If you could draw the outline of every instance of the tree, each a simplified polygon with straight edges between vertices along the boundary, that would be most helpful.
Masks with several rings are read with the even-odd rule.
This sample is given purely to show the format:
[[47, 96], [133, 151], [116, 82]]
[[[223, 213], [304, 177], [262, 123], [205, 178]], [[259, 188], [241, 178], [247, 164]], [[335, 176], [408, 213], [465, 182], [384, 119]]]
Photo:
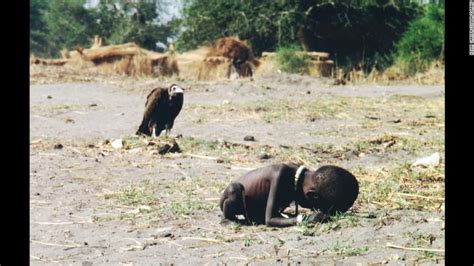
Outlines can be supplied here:
[[108, 1], [101, 0], [96, 10], [98, 27], [98, 33], [102, 36], [110, 43], [116, 44], [128, 42], [134, 42], [147, 49], [156, 50], [156, 43], [160, 41], [165, 42], [172, 32], [169, 24], [159, 24], [160, 18], [158, 11], [162, 11], [161, 2], [157, 1], [144, 1], [130, 2]]
[[358, 7], [344, 4], [330, 3], [316, 6], [307, 14], [307, 21], [303, 29], [305, 37], [306, 45], [312, 50], [326, 51], [337, 57], [338, 65], [346, 66], [348, 68], [362, 68], [362, 70], [369, 71], [374, 67], [381, 69], [391, 64], [392, 59], [391, 54], [393, 50], [395, 43], [399, 40], [411, 21], [421, 14], [421, 10], [419, 6], [410, 4], [402, 6], [397, 6], [393, 4], [380, 1], [376, 4], [369, 4]]
[[47, 41], [46, 26], [43, 20], [42, 14], [47, 7], [47, 2], [40, 0], [31, 0], [30, 3], [30, 51], [34, 54], [41, 56], [50, 56], [47, 50], [43, 48], [47, 46]]
[[30, 0], [30, 51], [38, 55], [51, 57], [59, 55], [59, 51], [65, 48], [69, 50], [78, 46], [89, 47], [95, 35], [99, 35], [111, 44], [120, 44], [128, 42], [134, 42], [147, 49], [157, 50], [156, 42], [165, 42], [172, 33], [172, 25], [177, 23], [173, 21], [166, 24], [160, 23], [160, 15], [163, 11], [162, 4], [166, 0], [158, 1], [135, 1], [101, 0], [96, 7], [85, 7], [86, 0], [53, 0], [49, 1], [37, 0]]
[[57, 56], [60, 50], [65, 48], [70, 49], [79, 46], [89, 46], [92, 37], [96, 31], [94, 13], [84, 7], [85, 0], [70, 0], [66, 1], [56, 0], [48, 2], [48, 5], [43, 14], [43, 19], [46, 25], [47, 33], [47, 38], [50, 54]]
[[183, 21], [182, 26], [184, 30], [178, 37], [176, 44], [179, 50], [187, 50], [196, 48], [204, 43], [209, 42], [221, 37], [236, 36], [249, 41], [255, 53], [259, 54], [263, 51], [273, 50], [278, 46], [289, 45], [297, 39], [297, 35], [301, 14], [299, 7], [300, 1], [292, 0], [282, 0], [278, 1], [266, 0], [259, 1], [245, 0], [229, 0], [225, 1], [215, 0], [204, 1], [192, 0], [185, 5], [183, 13]]
[[444, 32], [445, 18], [444, 7], [431, 4], [424, 7], [424, 15], [410, 23], [408, 30], [404, 34], [396, 46], [397, 50], [396, 53], [397, 59], [401, 64], [405, 66], [408, 73], [425, 70], [428, 65], [434, 60], [444, 60]]

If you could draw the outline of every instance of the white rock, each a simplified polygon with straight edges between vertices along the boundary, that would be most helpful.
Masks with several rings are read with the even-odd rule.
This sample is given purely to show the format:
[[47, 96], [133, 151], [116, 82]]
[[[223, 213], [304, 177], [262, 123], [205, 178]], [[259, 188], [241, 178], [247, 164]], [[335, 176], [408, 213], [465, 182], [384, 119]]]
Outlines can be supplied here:
[[132, 154], [135, 154], [143, 150], [141, 149], [143, 148], [135, 148], [128, 151], [128, 152]]
[[160, 228], [155, 230], [156, 233], [159, 233], [171, 230], [173, 228], [171, 227], [167, 227], [163, 228]]
[[427, 157], [424, 157], [417, 160], [413, 164], [413, 166], [421, 166], [425, 167], [432, 166], [436, 166], [440, 164], [440, 153], [438, 152], [435, 153]]
[[123, 147], [123, 140], [121, 139], [118, 139], [114, 140], [111, 144], [113, 148], [118, 149]]
[[142, 205], [137, 208], [141, 211], [146, 210], [147, 211], [151, 210], [151, 207], [147, 205]]

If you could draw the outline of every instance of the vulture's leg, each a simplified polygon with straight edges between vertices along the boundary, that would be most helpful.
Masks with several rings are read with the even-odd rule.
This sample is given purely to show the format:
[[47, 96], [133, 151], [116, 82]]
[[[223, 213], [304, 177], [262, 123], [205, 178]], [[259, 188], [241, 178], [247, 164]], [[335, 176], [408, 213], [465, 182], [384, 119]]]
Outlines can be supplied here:
[[173, 123], [172, 122], [170, 123], [165, 124], [165, 137], [168, 137], [170, 134], [171, 128], [173, 127]]
[[153, 127], [152, 132], [152, 137], [155, 138], [156, 138], [156, 127]]

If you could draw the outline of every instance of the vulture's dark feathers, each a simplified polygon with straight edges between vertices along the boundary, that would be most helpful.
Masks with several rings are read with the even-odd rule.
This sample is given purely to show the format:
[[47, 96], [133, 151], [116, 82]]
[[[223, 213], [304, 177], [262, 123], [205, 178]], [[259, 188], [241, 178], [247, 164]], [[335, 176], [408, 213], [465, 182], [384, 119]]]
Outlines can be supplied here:
[[153, 128], [155, 131], [156, 136], [159, 136], [162, 130], [166, 130], [166, 135], [169, 133], [173, 126], [175, 119], [181, 110], [183, 103], [183, 98], [184, 90], [177, 85], [173, 84], [169, 89], [163, 88], [155, 88], [148, 94], [145, 106], [145, 110], [142, 122], [136, 134], [143, 134], [149, 136], [153, 135]]

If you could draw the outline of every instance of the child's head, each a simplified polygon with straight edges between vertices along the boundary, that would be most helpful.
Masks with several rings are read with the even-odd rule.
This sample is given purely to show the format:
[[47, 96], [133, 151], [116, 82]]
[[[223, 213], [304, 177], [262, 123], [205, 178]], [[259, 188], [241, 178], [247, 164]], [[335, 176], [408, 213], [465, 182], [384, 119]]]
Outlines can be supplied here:
[[329, 166], [331, 165], [321, 167], [314, 172], [311, 176], [314, 185], [314, 192], [310, 195], [313, 199], [315, 209], [318, 209], [325, 214], [332, 215], [338, 211], [343, 212], [347, 211], [353, 204], [357, 197], [359, 192], [359, 188], [357, 180], [351, 173], [344, 169], [336, 166]]

